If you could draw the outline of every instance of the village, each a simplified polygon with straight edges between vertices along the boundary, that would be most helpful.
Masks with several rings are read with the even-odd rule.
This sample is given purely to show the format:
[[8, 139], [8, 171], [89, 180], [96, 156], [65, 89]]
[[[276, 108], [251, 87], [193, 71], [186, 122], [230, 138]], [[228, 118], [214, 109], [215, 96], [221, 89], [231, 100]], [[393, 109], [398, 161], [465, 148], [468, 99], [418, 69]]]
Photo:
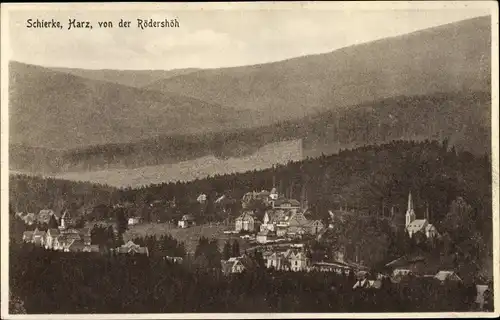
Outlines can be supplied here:
[[[264, 266], [275, 271], [302, 272], [331, 272], [339, 275], [355, 277], [356, 281], [352, 288], [380, 288], [383, 281], [388, 278], [395, 284], [409, 277], [431, 278], [438, 282], [462, 282], [461, 278], [454, 269], [435, 270], [435, 273], [429, 273], [429, 268], [424, 267], [427, 263], [423, 257], [413, 257], [403, 256], [386, 264], [385, 272], [370, 273], [371, 269], [358, 259], [354, 261], [345, 259], [345, 252], [337, 251], [333, 256], [313, 261], [311, 254], [311, 241], [320, 241], [325, 232], [334, 228], [335, 213], [331, 212], [328, 226], [318, 219], [312, 219], [306, 197], [302, 197], [300, 201], [278, 194], [275, 187], [269, 191], [264, 190], [247, 192], [240, 201], [242, 209], [232, 225], [222, 234], [230, 239], [244, 241], [247, 245], [244, 253], [221, 260], [220, 269], [226, 275], [250, 272], [258, 266], [252, 253], [261, 252]], [[19, 213], [15, 215], [27, 225], [48, 225], [47, 230], [36, 229], [23, 232], [23, 241], [50, 250], [65, 252], [78, 252], [99, 253], [103, 248], [91, 241], [91, 228], [71, 218], [66, 211], [59, 215], [52, 210], [44, 209], [37, 214], [29, 213]], [[420, 236], [428, 239], [439, 238], [440, 234], [434, 225], [430, 222], [428, 208], [421, 218], [417, 218], [411, 193], [409, 192], [404, 224], [404, 228], [408, 237]], [[150, 251], [147, 246], [142, 246], [129, 239], [123, 244], [109, 251], [115, 254], [126, 255], [149, 255]], [[190, 214], [184, 214], [177, 224], [178, 229], [188, 229], [196, 226], [196, 218]], [[479, 283], [477, 287], [479, 304], [484, 305], [484, 293], [489, 290], [487, 283]], [[129, 227], [140, 225], [144, 221], [139, 217], [128, 217], [127, 222]], [[249, 205], [256, 202], [261, 203], [265, 209], [261, 215]], [[177, 263], [182, 263], [184, 258], [166, 255], [164, 259]], [[203, 194], [198, 197], [197, 201], [205, 202], [207, 197]]]

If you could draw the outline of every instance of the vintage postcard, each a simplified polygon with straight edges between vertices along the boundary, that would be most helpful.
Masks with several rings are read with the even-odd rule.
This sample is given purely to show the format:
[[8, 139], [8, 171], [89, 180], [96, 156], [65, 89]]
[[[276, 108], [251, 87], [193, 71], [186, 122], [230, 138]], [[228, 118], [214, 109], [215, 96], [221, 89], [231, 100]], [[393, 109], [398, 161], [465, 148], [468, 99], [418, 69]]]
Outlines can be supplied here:
[[347, 318], [490, 317], [499, 316], [498, 107], [498, 9], [496, 1], [309, 2], [2, 4], [1, 9], [1, 223], [1, 314], [3, 319], [256, 318]]

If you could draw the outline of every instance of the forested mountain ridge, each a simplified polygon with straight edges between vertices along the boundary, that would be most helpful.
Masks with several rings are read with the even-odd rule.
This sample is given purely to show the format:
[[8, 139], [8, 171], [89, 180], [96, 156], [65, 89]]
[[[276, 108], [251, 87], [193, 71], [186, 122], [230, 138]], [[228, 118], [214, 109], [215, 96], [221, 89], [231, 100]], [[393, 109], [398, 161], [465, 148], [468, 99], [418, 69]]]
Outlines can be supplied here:
[[351, 148], [368, 144], [377, 144], [399, 139], [414, 140], [433, 139], [442, 140], [447, 138], [450, 144], [477, 154], [489, 153], [491, 146], [490, 120], [491, 110], [491, 94], [487, 92], [455, 92], [421, 96], [397, 97], [350, 107], [328, 111], [309, 116], [299, 120], [287, 121], [254, 129], [243, 129], [194, 135], [176, 135], [162, 136], [133, 143], [100, 145], [66, 151], [49, 150], [14, 144], [10, 146], [10, 161], [11, 169], [29, 172], [55, 172], [97, 170], [116, 168], [135, 168], [143, 166], [174, 163], [199, 158], [210, 155], [224, 159], [237, 158], [251, 154], [261, 147], [271, 143], [288, 140], [302, 139], [303, 157], [314, 157], [332, 154], [343, 148]]
[[[95, 70], [53, 69], [13, 62], [9, 64], [10, 82], [9, 90], [10, 101], [11, 141], [30, 146], [64, 149], [100, 144], [131, 142], [167, 134], [206, 132], [270, 124], [290, 119], [299, 119], [317, 112], [368, 103], [399, 96], [432, 95], [438, 93], [490, 91], [491, 81], [491, 40], [490, 17], [480, 17], [428, 29], [409, 34], [348, 47], [324, 54], [305, 56], [283, 61], [242, 67], [200, 70], [178, 70], [166, 71], [165, 75], [181, 73], [150, 86], [146, 90], [98, 80], [109, 76], [94, 74]], [[118, 78], [129, 71], [119, 71], [110, 78]], [[101, 71], [105, 74], [114, 73], [108, 70]], [[141, 82], [136, 76], [129, 77]]]
[[131, 142], [166, 134], [195, 133], [245, 127], [258, 117], [251, 112], [248, 118], [239, 116], [241, 111], [215, 104], [208, 103], [192, 98], [173, 93], [151, 91], [103, 81], [88, 79], [38, 66], [24, 64], [17, 62], [9, 62], [9, 99], [10, 143], [22, 144], [32, 147], [59, 149], [79, 148], [91, 145]]
[[[10, 66], [10, 170], [53, 175], [70, 172], [80, 178], [79, 173], [96, 172], [100, 182], [110, 183], [115, 174], [107, 170], [122, 170], [125, 175], [132, 169], [157, 170], [151, 167], [199, 160], [205, 157], [239, 160], [272, 143], [289, 140], [302, 140], [304, 158], [336, 153], [341, 149], [402, 139], [416, 140], [448, 138], [451, 145], [480, 154], [490, 149], [491, 140], [490, 17], [481, 17], [424, 30], [401, 36], [344, 48], [333, 52], [252, 66], [203, 70], [177, 70], [183, 75], [174, 76], [146, 88], [136, 88], [77, 76], [68, 73], [84, 73], [91, 78], [108, 76], [74, 70], [59, 71], [12, 62]], [[210, 175], [222, 173], [215, 165], [206, 172]], [[169, 181], [168, 172], [164, 175], [157, 179]], [[121, 77], [119, 72], [109, 77]], [[192, 179], [181, 175], [180, 180]]]
[[[194, 201], [200, 193], [205, 193], [214, 201], [215, 195], [225, 194], [231, 198], [239, 200], [248, 191], [254, 190], [271, 189], [274, 180], [281, 192], [298, 199], [301, 195], [301, 190], [305, 187], [311, 208], [322, 215], [327, 215], [327, 210], [347, 206], [360, 212], [381, 214], [382, 200], [385, 204], [384, 214], [388, 214], [391, 205], [401, 212], [405, 209], [408, 193], [412, 191], [417, 212], [422, 212], [425, 203], [429, 204], [433, 213], [432, 218], [439, 222], [447, 211], [450, 203], [458, 196], [462, 196], [484, 217], [491, 217], [491, 162], [487, 153], [479, 156], [450, 147], [445, 139], [444, 144], [433, 141], [393, 141], [387, 144], [366, 146], [350, 150], [343, 150], [337, 154], [295, 162], [264, 170], [215, 176], [187, 182], [165, 183], [136, 188], [119, 189], [101, 185], [18, 175], [11, 175], [10, 190], [11, 205], [15, 210], [26, 211], [53, 206], [56, 201], [86, 203], [92, 205], [102, 204], [111, 205], [124, 201], [136, 204], [138, 210], [154, 200], [171, 200], [175, 198], [181, 208], [183, 203], [187, 205]], [[490, 220], [478, 219], [477, 223], [483, 223], [491, 228]], [[76, 202], [77, 195], [84, 197]], [[186, 206], [186, 213], [190, 210]]]
[[491, 17], [485, 16], [439, 26], [404, 35], [342, 48], [329, 53], [305, 56], [277, 62], [248, 66], [203, 70], [163, 80], [148, 86], [152, 90], [174, 92], [206, 101], [241, 109], [266, 110], [263, 121], [267, 123], [288, 119], [300, 118], [310, 113], [339, 107], [355, 105], [397, 96], [427, 95], [439, 92], [472, 91], [491, 91]]
[[94, 70], [88, 69], [68, 68], [50, 67], [50, 69], [57, 71], [71, 74], [85, 78], [90, 79], [110, 82], [123, 85], [139, 88], [149, 85], [157, 81], [197, 71], [199, 69], [192, 68], [168, 70], [124, 70], [102, 69], [98, 69]]

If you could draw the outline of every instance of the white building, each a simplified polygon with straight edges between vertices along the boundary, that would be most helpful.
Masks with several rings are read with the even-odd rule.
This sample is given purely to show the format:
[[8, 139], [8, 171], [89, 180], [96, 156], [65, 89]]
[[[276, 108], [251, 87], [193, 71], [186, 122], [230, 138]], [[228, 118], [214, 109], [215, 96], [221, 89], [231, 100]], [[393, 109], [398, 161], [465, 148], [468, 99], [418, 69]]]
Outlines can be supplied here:
[[[405, 227], [411, 239], [415, 233], [421, 232], [428, 238], [433, 238], [439, 235], [434, 225], [430, 224], [427, 216], [425, 219], [416, 219], [416, 215], [414, 209], [411, 193], [410, 191], [408, 198], [408, 206], [407, 211], [405, 217]], [[428, 210], [425, 215], [428, 216]]]
[[128, 220], [128, 225], [134, 225], [138, 224], [142, 222], [142, 217], [130, 217]]
[[197, 197], [197, 201], [200, 203], [203, 203], [207, 201], [207, 197], [206, 195], [202, 193], [203, 194], [201, 194]]
[[253, 232], [255, 227], [255, 218], [252, 211], [245, 211], [236, 219], [235, 224], [235, 231], [239, 232], [242, 231], [246, 231]]
[[178, 221], [178, 227], [183, 228], [187, 228], [195, 225], [195, 220], [193, 216], [188, 214], [187, 214], [183, 216], [181, 220]]

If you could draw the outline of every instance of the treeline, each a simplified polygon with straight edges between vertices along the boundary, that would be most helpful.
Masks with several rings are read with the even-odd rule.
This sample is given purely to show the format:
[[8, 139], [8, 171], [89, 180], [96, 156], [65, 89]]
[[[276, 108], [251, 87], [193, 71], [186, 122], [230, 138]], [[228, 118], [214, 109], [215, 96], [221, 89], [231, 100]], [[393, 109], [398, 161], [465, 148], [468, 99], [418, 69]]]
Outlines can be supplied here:
[[476, 287], [452, 283], [442, 284], [435, 280], [416, 279], [393, 285], [389, 280], [383, 282], [380, 290], [352, 290], [356, 279], [350, 276], [313, 272], [276, 272], [257, 267], [250, 272], [224, 277], [220, 269], [190, 268], [161, 259], [148, 258], [142, 255], [130, 256], [122, 255], [116, 256], [85, 253], [63, 253], [32, 248], [11, 248], [10, 282], [11, 294], [19, 300], [28, 314], [45, 313], [62, 314], [70, 313], [144, 313], [221, 312], [420, 312], [454, 312], [475, 310]]
[[276, 166], [270, 169], [212, 177], [186, 182], [168, 183], [133, 189], [129, 188], [122, 190], [122, 198], [133, 203], [143, 203], [145, 199], [154, 200], [175, 198], [178, 207], [187, 207], [200, 193], [207, 194], [208, 200], [204, 205], [207, 210], [191, 211], [196, 216], [201, 217], [209, 211], [217, 211], [216, 207], [209, 205], [219, 196], [224, 194], [238, 202], [247, 191], [272, 188], [274, 182], [281, 193], [299, 200], [304, 188], [311, 211], [321, 217], [328, 218], [328, 211], [342, 208], [369, 215], [388, 216], [393, 212], [398, 215], [404, 215], [407, 203], [408, 192], [412, 191], [417, 218], [423, 218], [426, 208], [429, 208], [430, 218], [434, 223], [442, 220], [448, 211], [450, 203], [459, 196], [463, 196], [472, 207], [478, 219], [474, 219], [485, 228], [491, 228], [491, 163], [488, 155], [478, 156], [448, 146], [447, 141], [440, 143], [436, 141], [394, 141], [388, 144], [367, 146], [351, 150], [342, 150], [337, 154]]
[[167, 256], [174, 257], [179, 257], [184, 258], [186, 255], [186, 251], [185, 247], [183, 243], [178, 241], [170, 235], [163, 235], [158, 238], [154, 235], [151, 236], [139, 237], [132, 239], [134, 243], [147, 248], [151, 257], [163, 257]]
[[335, 216], [332, 222], [332, 226], [322, 235], [320, 243], [314, 243], [314, 250], [321, 256], [335, 257], [338, 252], [343, 253], [343, 258], [349, 261], [355, 261], [379, 271], [384, 271], [385, 264], [400, 257], [425, 257], [426, 263], [426, 274], [434, 274], [441, 270], [456, 270], [463, 279], [491, 278], [493, 274], [493, 240], [491, 230], [492, 220], [489, 221], [489, 228], [482, 228], [485, 222], [476, 220], [482, 218], [461, 196], [451, 202], [442, 220], [430, 222], [437, 228], [437, 236], [428, 238], [423, 232], [415, 233], [411, 238], [405, 229], [404, 215], [401, 219], [354, 215], [345, 216], [339, 215]]
[[57, 212], [60, 212], [65, 209], [69, 209], [74, 216], [89, 213], [98, 205], [109, 205], [120, 202], [120, 190], [109, 186], [86, 182], [71, 181], [37, 176], [14, 174], [10, 174], [9, 179], [9, 204], [13, 211], [38, 213], [41, 209], [51, 209]]
[[34, 172], [51, 172], [106, 169], [113, 168], [129, 168], [178, 162], [211, 155], [221, 158], [238, 157], [251, 154], [266, 144], [290, 139], [303, 139], [304, 153], [307, 157], [333, 153], [342, 148], [350, 148], [366, 144], [384, 143], [396, 139], [433, 139], [442, 140], [446, 137], [452, 137], [451, 142], [459, 148], [478, 154], [489, 153], [491, 137], [490, 132], [491, 94], [487, 92], [472, 92], [462, 93], [454, 92], [420, 96], [397, 97], [355, 106], [324, 112], [298, 120], [285, 121], [262, 127], [201, 134], [164, 136], [131, 143], [99, 145], [75, 150], [57, 151], [14, 145], [10, 147], [10, 162], [13, 169]]
[[[403, 215], [406, 208], [408, 192], [412, 191], [417, 217], [421, 218], [429, 207], [430, 220], [435, 224], [443, 220], [452, 201], [460, 196], [471, 206], [477, 227], [487, 234], [491, 234], [491, 163], [488, 152], [481, 156], [451, 148], [447, 142], [427, 141], [420, 142], [410, 141], [393, 141], [387, 144], [366, 146], [350, 150], [342, 150], [337, 154], [276, 166], [270, 169], [210, 177], [186, 182], [167, 183], [138, 188], [117, 189], [85, 183], [11, 175], [10, 190], [11, 207], [15, 210], [33, 210], [46, 207], [56, 210], [69, 204], [76, 208], [88, 208], [98, 219], [113, 216], [113, 204], [126, 203], [127, 215], [140, 215], [147, 221], [167, 221], [189, 213], [201, 220], [221, 221], [229, 216], [233, 217], [239, 213], [242, 196], [249, 191], [273, 188], [273, 181], [281, 193], [299, 199], [305, 191], [311, 211], [318, 218], [328, 219], [328, 210], [344, 209], [351, 210], [358, 214], [388, 216], [393, 212], [399, 216]], [[200, 204], [195, 200], [202, 193], [207, 194], [207, 202]], [[222, 204], [213, 203], [221, 195], [227, 196]]]

